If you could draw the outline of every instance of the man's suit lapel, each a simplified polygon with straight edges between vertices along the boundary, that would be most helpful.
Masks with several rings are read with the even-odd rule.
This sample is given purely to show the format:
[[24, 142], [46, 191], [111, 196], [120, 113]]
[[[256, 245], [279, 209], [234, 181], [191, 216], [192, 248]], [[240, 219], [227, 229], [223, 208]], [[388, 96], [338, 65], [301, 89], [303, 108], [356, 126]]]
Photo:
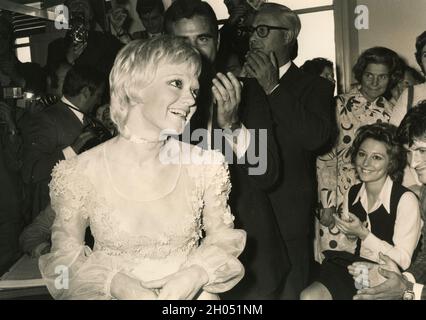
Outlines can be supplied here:
[[58, 137], [60, 145], [69, 145], [79, 136], [83, 129], [83, 125], [76, 115], [70, 109], [66, 104], [61, 101], [56, 105], [52, 106], [53, 108], [57, 108], [56, 114], [55, 118], [57, 119], [57, 124], [56, 124], [59, 135]]

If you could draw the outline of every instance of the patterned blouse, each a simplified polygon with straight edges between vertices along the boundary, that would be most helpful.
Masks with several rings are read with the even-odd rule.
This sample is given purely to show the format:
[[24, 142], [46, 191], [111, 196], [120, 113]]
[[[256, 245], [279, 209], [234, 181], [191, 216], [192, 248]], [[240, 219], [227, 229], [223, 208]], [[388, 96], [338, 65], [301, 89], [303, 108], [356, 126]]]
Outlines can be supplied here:
[[331, 152], [318, 158], [317, 162], [318, 182], [321, 202], [325, 208], [335, 206], [341, 212], [344, 195], [350, 187], [359, 181], [356, 177], [354, 168], [351, 163], [350, 148], [356, 135], [356, 131], [362, 126], [376, 123], [387, 122], [388, 123], [394, 106], [383, 97], [379, 97], [373, 102], [368, 102], [359, 90], [359, 88], [356, 88], [349, 93], [337, 96], [336, 101], [337, 122], [339, 130], [339, 136], [336, 145]]

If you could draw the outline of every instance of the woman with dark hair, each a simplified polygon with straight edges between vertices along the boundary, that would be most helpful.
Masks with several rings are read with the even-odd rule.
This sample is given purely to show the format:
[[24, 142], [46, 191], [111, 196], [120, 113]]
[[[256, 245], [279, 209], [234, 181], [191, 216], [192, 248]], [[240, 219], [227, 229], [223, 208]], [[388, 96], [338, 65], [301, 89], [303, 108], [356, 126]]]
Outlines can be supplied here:
[[321, 209], [319, 218], [320, 223], [317, 241], [316, 259], [321, 262], [322, 256], [319, 251], [330, 250], [339, 250], [345, 247], [346, 238], [335, 228], [333, 216], [334, 212], [342, 213], [342, 208], [344, 195], [357, 181], [355, 170], [350, 158], [350, 151], [357, 129], [365, 125], [377, 123], [388, 123], [392, 112], [392, 106], [385, 96], [398, 82], [403, 72], [399, 57], [394, 51], [381, 47], [374, 47], [363, 52], [353, 68], [354, 75], [360, 85], [349, 93], [336, 96], [336, 116], [339, 133], [337, 142], [331, 152], [318, 158], [317, 165], [320, 205]]
[[307, 73], [317, 75], [329, 80], [330, 81], [334, 83], [335, 83], [333, 67], [333, 63], [329, 60], [324, 58], [313, 58], [315, 59], [305, 61], [305, 63], [301, 66], [301, 70], [302, 70]]
[[[401, 95], [398, 101], [395, 106], [390, 122], [391, 123], [397, 126], [399, 125], [407, 112], [410, 109], [418, 103], [426, 99], [426, 83], [421, 83], [414, 86], [407, 88]], [[416, 42], [416, 51], [415, 55], [417, 62], [422, 70], [424, 75], [426, 75], [426, 31], [425, 31], [417, 37]]]
[[[336, 225], [339, 231], [347, 238], [351, 245], [341, 251], [324, 251], [325, 259], [321, 266], [319, 279], [301, 293], [301, 298], [306, 300], [319, 299], [352, 299], [357, 289], [366, 284], [354, 282], [347, 269], [349, 265], [356, 261], [366, 261], [380, 263], [380, 253], [388, 255], [404, 270], [410, 266], [412, 255], [418, 242], [422, 225], [417, 196], [400, 184], [406, 162], [406, 154], [396, 138], [396, 127], [383, 123], [378, 123], [361, 127], [358, 131], [350, 151], [350, 158], [361, 183], [352, 186], [345, 196], [343, 207], [343, 214], [335, 216]], [[369, 279], [374, 286], [378, 279]]]

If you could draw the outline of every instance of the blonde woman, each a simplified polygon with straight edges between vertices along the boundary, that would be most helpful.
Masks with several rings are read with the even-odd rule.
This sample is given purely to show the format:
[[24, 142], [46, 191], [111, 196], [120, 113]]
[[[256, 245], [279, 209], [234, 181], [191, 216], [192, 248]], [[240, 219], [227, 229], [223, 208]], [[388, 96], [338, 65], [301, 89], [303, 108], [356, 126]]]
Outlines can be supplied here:
[[[245, 246], [246, 232], [233, 229], [233, 219], [227, 203], [230, 186], [227, 166], [222, 155], [214, 151], [203, 151], [170, 138], [167, 133], [180, 134], [196, 109], [195, 101], [201, 64], [198, 52], [178, 38], [163, 36], [155, 39], [133, 41], [119, 52], [110, 75], [111, 97], [111, 116], [119, 131], [119, 135], [103, 144], [84, 153], [73, 159], [60, 162], [54, 170], [50, 190], [52, 206], [57, 216], [52, 231], [52, 252], [40, 258], [40, 270], [54, 299], [218, 299], [217, 293], [227, 291], [240, 281], [244, 274], [244, 268], [237, 258]], [[93, 251], [83, 244], [86, 226], [91, 228], [95, 241]], [[57, 285], [58, 270], [66, 271], [68, 289]]]

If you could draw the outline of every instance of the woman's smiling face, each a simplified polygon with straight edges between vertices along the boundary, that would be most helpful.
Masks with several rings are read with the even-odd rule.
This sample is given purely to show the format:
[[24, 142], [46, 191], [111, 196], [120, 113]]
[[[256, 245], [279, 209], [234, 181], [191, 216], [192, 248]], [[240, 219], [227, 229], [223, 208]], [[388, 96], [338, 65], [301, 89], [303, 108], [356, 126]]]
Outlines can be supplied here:
[[160, 134], [165, 131], [175, 134], [181, 134], [186, 124], [190, 119], [196, 110], [195, 100], [199, 89], [198, 79], [197, 75], [193, 74], [193, 69], [188, 64], [184, 63], [178, 65], [166, 64], [159, 67], [153, 81], [147, 86], [141, 90], [140, 96], [142, 100], [139, 106], [143, 121], [142, 125], [147, 129], [156, 131]]
[[382, 142], [369, 138], [361, 144], [355, 158], [355, 167], [361, 181], [368, 183], [369, 182], [374, 182], [382, 180], [384, 181], [387, 177], [390, 160], [387, 150], [386, 145]]

